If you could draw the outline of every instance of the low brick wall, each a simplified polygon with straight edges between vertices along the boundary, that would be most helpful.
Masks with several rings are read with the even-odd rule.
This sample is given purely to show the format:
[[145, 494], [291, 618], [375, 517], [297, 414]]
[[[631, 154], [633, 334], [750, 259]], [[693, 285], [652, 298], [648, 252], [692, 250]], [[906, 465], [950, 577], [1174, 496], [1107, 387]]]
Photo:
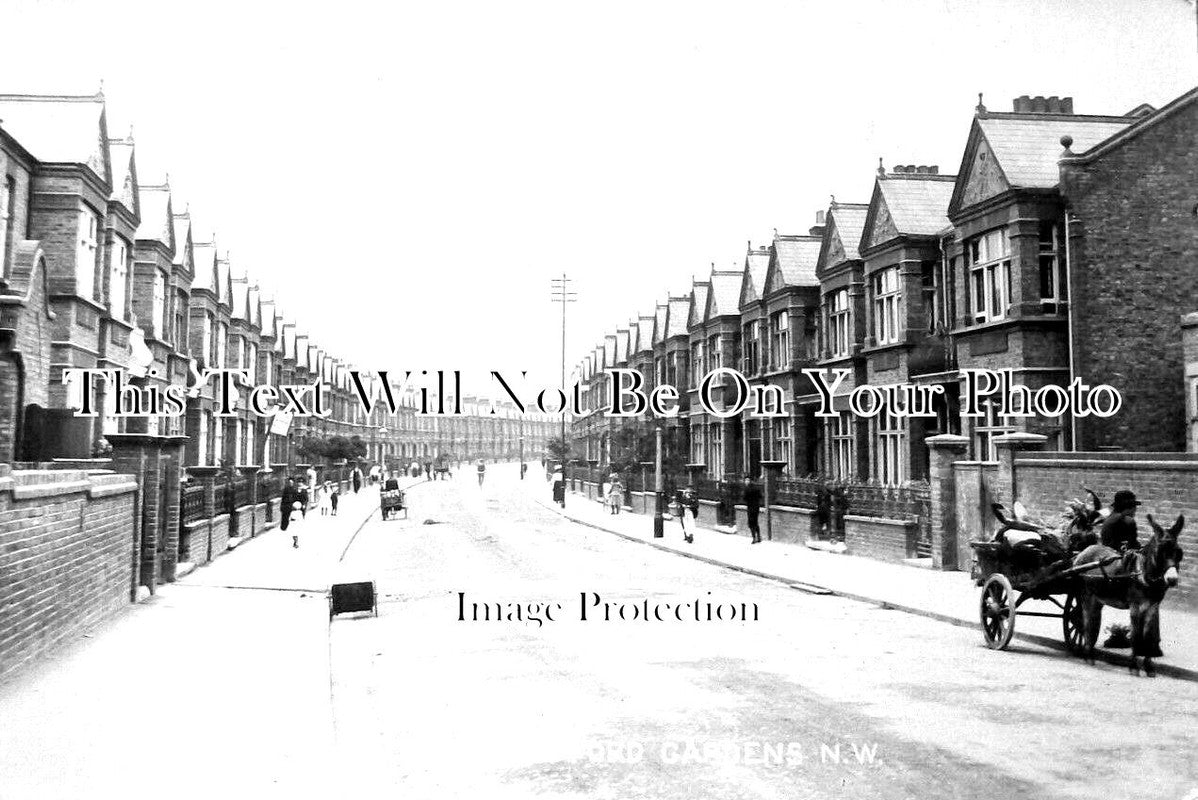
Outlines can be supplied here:
[[241, 538], [251, 538], [255, 533], [254, 523], [255, 519], [254, 506], [246, 505], [236, 509], [234, 513], [235, 519], [230, 526], [230, 536], [235, 535]]
[[[801, 544], [816, 537], [816, 515], [814, 510], [783, 506], [776, 506], [771, 508], [770, 514], [772, 522], [772, 537], [774, 541], [792, 542]], [[764, 528], [764, 513], [761, 521]], [[761, 535], [765, 536], [764, 529]]]
[[261, 534], [265, 530], [266, 520], [266, 504], [262, 503], [256, 505], [251, 508], [252, 528], [254, 536]]
[[209, 519], [184, 524], [184, 530], [187, 541], [186, 548], [181, 551], [181, 559], [186, 560], [198, 565], [204, 564], [211, 560], [208, 545]]
[[230, 536], [230, 530], [229, 526], [230, 518], [229, 514], [222, 514], [215, 517], [211, 520], [211, 528], [210, 532], [211, 550], [210, 557], [206, 560], [212, 560], [224, 553], [227, 550], [228, 540]]
[[868, 517], [846, 514], [844, 518], [845, 524], [845, 542], [848, 554], [859, 555], [890, 561], [901, 561], [915, 556], [915, 545], [918, 526], [918, 522]]
[[130, 476], [69, 470], [10, 472], [7, 465], [0, 465], [0, 586], [0, 679], [13, 673], [24, 664], [115, 615], [130, 604], [136, 578], [133, 542], [137, 484]]

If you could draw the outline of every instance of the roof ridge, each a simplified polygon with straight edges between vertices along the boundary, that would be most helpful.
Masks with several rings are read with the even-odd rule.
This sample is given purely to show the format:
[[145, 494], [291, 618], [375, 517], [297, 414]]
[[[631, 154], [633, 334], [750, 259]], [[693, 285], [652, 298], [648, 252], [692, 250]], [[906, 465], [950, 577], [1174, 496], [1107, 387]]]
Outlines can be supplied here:
[[984, 119], [1006, 119], [1036, 121], [1040, 120], [1063, 121], [1102, 122], [1128, 122], [1136, 118], [1123, 115], [1066, 114], [1011, 112], [988, 112]]
[[914, 179], [919, 180], [923, 179], [930, 180], [950, 181], [955, 182], [958, 175], [952, 174], [930, 173], [888, 173], [879, 175], [878, 180], [910, 180]]

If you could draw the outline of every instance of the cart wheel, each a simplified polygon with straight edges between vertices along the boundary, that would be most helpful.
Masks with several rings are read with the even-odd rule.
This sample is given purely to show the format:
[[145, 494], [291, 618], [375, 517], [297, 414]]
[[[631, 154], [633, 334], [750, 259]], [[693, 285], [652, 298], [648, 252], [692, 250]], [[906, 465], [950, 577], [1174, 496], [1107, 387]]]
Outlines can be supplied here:
[[1006, 649], [1013, 635], [1016, 613], [1014, 592], [1007, 576], [996, 573], [986, 580], [982, 590], [980, 604], [980, 615], [982, 630], [988, 648], [999, 650]]
[[1071, 591], [1066, 597], [1062, 616], [1064, 641], [1068, 650], [1075, 655], [1082, 655], [1085, 651], [1084, 616], [1080, 599]]

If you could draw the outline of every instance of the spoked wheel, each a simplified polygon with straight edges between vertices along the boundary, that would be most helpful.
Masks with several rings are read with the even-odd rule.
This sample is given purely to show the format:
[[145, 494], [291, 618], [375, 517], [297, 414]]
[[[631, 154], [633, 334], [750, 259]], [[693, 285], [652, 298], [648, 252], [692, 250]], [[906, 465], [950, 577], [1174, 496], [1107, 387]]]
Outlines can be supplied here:
[[1084, 616], [1081, 601], [1077, 594], [1070, 592], [1066, 597], [1062, 616], [1064, 641], [1068, 650], [1075, 655], [1082, 655], [1085, 651]]
[[1015, 595], [1010, 582], [1005, 575], [996, 573], [987, 579], [982, 589], [980, 604], [980, 617], [983, 634], [988, 648], [999, 650], [1006, 649], [1013, 635], [1016, 613]]

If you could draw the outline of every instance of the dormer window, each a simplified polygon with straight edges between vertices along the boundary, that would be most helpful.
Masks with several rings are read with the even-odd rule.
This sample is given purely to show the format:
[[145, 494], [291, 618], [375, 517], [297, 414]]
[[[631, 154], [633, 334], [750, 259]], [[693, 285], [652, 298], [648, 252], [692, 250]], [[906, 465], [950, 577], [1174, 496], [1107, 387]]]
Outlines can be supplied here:
[[970, 241], [967, 246], [971, 312], [974, 323], [984, 323], [1006, 318], [1010, 303], [1011, 262], [1008, 236], [1005, 229], [998, 229], [987, 233]]

